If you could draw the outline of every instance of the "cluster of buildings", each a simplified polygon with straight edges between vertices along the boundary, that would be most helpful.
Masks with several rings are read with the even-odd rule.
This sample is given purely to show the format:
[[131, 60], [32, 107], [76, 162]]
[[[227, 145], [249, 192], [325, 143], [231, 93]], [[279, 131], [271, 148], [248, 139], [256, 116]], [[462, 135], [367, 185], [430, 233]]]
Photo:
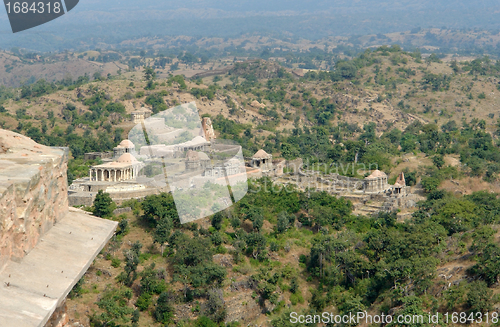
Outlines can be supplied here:
[[[258, 178], [267, 174], [283, 174], [283, 168], [279, 160], [277, 165], [273, 167], [272, 156], [263, 150], [259, 150], [246, 165], [243, 159], [241, 146], [216, 140], [210, 118], [204, 117], [201, 126], [198, 136], [183, 142], [171, 144], [158, 143], [149, 145], [137, 146], [130, 140], [123, 140], [112, 152], [96, 153], [89, 153], [85, 155], [86, 159], [99, 159], [102, 163], [90, 167], [88, 177], [75, 180], [69, 188], [69, 201], [71, 206], [91, 206], [99, 189], [109, 194], [116, 203], [131, 199], [141, 199], [148, 195], [171, 191], [176, 189], [201, 187], [208, 182], [221, 185], [227, 185], [228, 177], [233, 183], [240, 182], [246, 182], [248, 176]], [[157, 138], [169, 143], [182, 136], [182, 132], [166, 127], [161, 118], [150, 118], [148, 128], [153, 129]]]
[[[82, 205], [91, 206], [99, 189], [108, 192], [116, 203], [129, 199], [141, 199], [148, 195], [190, 188], [202, 188], [207, 182], [222, 185], [229, 183], [246, 182], [247, 178], [259, 178], [266, 175], [277, 183], [295, 184], [301, 189], [313, 189], [324, 190], [332, 194], [345, 197], [352, 201], [362, 214], [366, 214], [414, 207], [418, 199], [406, 185], [403, 172], [399, 175], [395, 185], [388, 184], [388, 176], [380, 170], [375, 170], [364, 179], [351, 178], [337, 174], [321, 175], [316, 172], [302, 170], [302, 159], [287, 161], [283, 159], [273, 160], [273, 156], [260, 148], [251, 158], [243, 158], [241, 146], [216, 140], [211, 120], [207, 117], [203, 118], [196, 136], [186, 140], [185, 131], [165, 125], [165, 117], [148, 117], [146, 126], [148, 133], [155, 136], [155, 144], [144, 144], [136, 146], [131, 140], [124, 140], [111, 152], [86, 154], [86, 159], [100, 159], [103, 163], [90, 167], [88, 177], [75, 180], [69, 189], [69, 203], [74, 206]], [[288, 167], [292, 174], [284, 174], [284, 167]], [[144, 116], [138, 116], [144, 129]], [[175, 143], [180, 139], [185, 141]]]

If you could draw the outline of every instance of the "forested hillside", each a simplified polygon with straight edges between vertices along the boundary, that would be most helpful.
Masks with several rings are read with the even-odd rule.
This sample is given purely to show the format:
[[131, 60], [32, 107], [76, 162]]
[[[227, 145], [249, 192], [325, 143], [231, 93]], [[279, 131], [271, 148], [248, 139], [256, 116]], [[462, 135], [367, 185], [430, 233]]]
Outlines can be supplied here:
[[[129, 56], [126, 69], [116, 74], [95, 74], [49, 82], [42, 80], [16, 88], [0, 87], [0, 125], [52, 146], [69, 146], [72, 157], [69, 164], [68, 180], [88, 175], [88, 167], [97, 162], [84, 160], [84, 153], [110, 150], [126, 137], [132, 126], [130, 112], [147, 106], [154, 114], [180, 103], [195, 101], [202, 115], [211, 117], [218, 139], [231, 139], [241, 144], [246, 158], [262, 148], [276, 158], [305, 160], [307, 169], [361, 178], [370, 172], [364, 167], [377, 167], [388, 174], [390, 183], [404, 170], [407, 185], [425, 198], [406, 219], [398, 219], [397, 212], [386, 212], [373, 216], [354, 215], [351, 201], [322, 192], [284, 187], [265, 178], [250, 182], [248, 194], [231, 208], [206, 219], [181, 226], [171, 195], [161, 194], [122, 204], [132, 211], [118, 216], [112, 214], [113, 205], [107, 195], [101, 193], [91, 209], [95, 214], [120, 221], [118, 232], [98, 257], [93, 265], [71, 294], [67, 309], [72, 319], [94, 326], [187, 326], [252, 325], [292, 326], [289, 313], [314, 314], [325, 311], [341, 314], [365, 311], [371, 314], [420, 314], [435, 312], [491, 313], [499, 308], [500, 249], [498, 228], [500, 211], [498, 174], [500, 170], [499, 123], [500, 62], [485, 57], [472, 58], [424, 56], [418, 51], [407, 52], [396, 46], [381, 46], [349, 58], [315, 53], [277, 58], [242, 61], [231, 58], [218, 65], [222, 72], [205, 77], [184, 78], [177, 70], [213, 63], [186, 51], [173, 58], [157, 53]], [[412, 326], [432, 326], [425, 323]]]

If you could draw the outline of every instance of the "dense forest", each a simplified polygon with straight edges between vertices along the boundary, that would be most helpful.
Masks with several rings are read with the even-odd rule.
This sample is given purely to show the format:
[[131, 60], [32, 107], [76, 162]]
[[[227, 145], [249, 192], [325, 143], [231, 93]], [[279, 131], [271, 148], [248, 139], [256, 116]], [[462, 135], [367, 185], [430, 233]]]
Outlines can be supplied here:
[[[102, 258], [121, 270], [96, 303], [98, 308], [90, 317], [91, 326], [120, 325], [129, 321], [136, 327], [146, 313], [162, 324], [174, 323], [175, 305], [192, 303], [196, 320], [190, 322], [196, 326], [216, 326], [225, 321], [226, 313], [223, 296], [224, 289], [241, 282], [253, 290], [253, 298], [271, 317], [271, 326], [292, 326], [289, 313], [320, 314], [326, 309], [342, 314], [355, 313], [369, 309], [381, 313], [421, 315], [430, 311], [443, 313], [457, 311], [472, 313], [491, 311], [500, 300], [494, 293], [500, 271], [498, 264], [500, 249], [495, 239], [500, 209], [500, 203], [496, 194], [481, 192], [459, 197], [440, 190], [431, 191], [409, 220], [398, 222], [395, 213], [381, 213], [374, 217], [353, 216], [351, 202], [331, 196], [324, 192], [301, 192], [272, 186], [271, 180], [263, 179], [250, 184], [249, 194], [233, 207], [209, 218], [209, 225], [193, 223], [180, 225], [171, 195], [150, 196], [140, 203], [133, 201], [126, 204], [134, 208], [133, 226], [151, 234], [153, 245], [147, 249], [138, 241], [121, 253], [116, 252], [125, 243], [131, 227], [127, 218], [122, 217], [117, 234], [102, 254]], [[473, 261], [463, 280], [448, 288], [436, 281], [438, 268], [464, 256]], [[230, 254], [233, 263], [231, 272], [212, 261], [215, 254]], [[102, 213], [99, 208], [109, 208], [111, 200], [102, 194], [91, 209], [97, 214], [110, 217], [110, 212]], [[296, 265], [279, 263], [291, 253], [302, 252]], [[82, 281], [70, 295], [76, 300], [87, 292]], [[190, 325], [189, 321], [176, 321], [178, 325]]]

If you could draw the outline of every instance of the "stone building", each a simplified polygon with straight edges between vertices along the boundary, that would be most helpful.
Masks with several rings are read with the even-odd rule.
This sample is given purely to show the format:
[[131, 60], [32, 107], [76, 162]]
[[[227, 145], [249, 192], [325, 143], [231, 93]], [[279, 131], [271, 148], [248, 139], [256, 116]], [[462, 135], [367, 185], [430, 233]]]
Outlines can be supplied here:
[[151, 116], [151, 110], [148, 109], [144, 107], [139, 110], [138, 110], [131, 112], [131, 119], [133, 123], [138, 124], [139, 124]]
[[273, 172], [274, 176], [282, 176], [284, 173], [284, 169], [286, 165], [286, 160], [284, 159], [277, 159], [279, 160], [275, 160], [272, 162], [273, 168]]
[[84, 156], [84, 160], [94, 160], [98, 159], [102, 160], [111, 159], [113, 158], [113, 152], [93, 152], [89, 153], [85, 153]]
[[272, 155], [267, 153], [262, 149], [260, 149], [253, 155], [250, 164], [250, 166], [255, 168], [259, 168], [264, 172], [270, 171], [273, 169], [272, 160]]
[[383, 192], [390, 188], [387, 175], [383, 172], [377, 169], [377, 170], [373, 171], [369, 176], [364, 179], [364, 189], [365, 193], [378, 193]]
[[177, 151], [186, 152], [190, 150], [195, 151], [208, 151], [210, 146], [210, 142], [205, 139], [204, 137], [200, 136], [196, 136], [191, 140], [183, 143], [177, 144], [176, 144], [172, 147]]
[[115, 161], [109, 163], [105, 163], [100, 165], [92, 166], [89, 171], [89, 175], [90, 181], [105, 182], [117, 182], [135, 179], [138, 175], [140, 170], [143, 168], [143, 164], [135, 159], [130, 153], [124, 153]]
[[[344, 176], [334, 173], [323, 175], [317, 171], [305, 170], [299, 167], [298, 172], [294, 172], [290, 169], [288, 173], [281, 176], [275, 175], [274, 180], [280, 183], [297, 185], [301, 190], [310, 189], [316, 189], [320, 191], [326, 191], [331, 194], [342, 197], [353, 202], [354, 208], [354, 214], [367, 215], [373, 215], [379, 212], [389, 212], [395, 210], [405, 210], [415, 207], [416, 203], [424, 198], [412, 192], [410, 187], [406, 185], [404, 173], [399, 174], [394, 185], [388, 184], [388, 176], [383, 172], [379, 170], [373, 171], [370, 175], [363, 179]], [[410, 214], [407, 212], [403, 212], [401, 216]], [[287, 167], [289, 167], [291, 162], [287, 162]], [[295, 166], [301, 163], [299, 161]]]
[[189, 150], [186, 155], [185, 168], [186, 171], [190, 172], [194, 171], [203, 170], [208, 166], [210, 165], [210, 159], [206, 153]]
[[244, 171], [245, 171], [243, 166], [241, 166], [241, 162], [237, 159], [233, 158], [225, 162], [221, 165], [219, 165], [212, 167], [208, 167], [205, 169], [204, 176], [207, 177], [213, 177], [217, 178], [227, 176], [236, 175]]
[[402, 171], [398, 176], [394, 185], [393, 186], [393, 195], [400, 196], [405, 196], [407, 193], [408, 192], [405, 180], [404, 174]]

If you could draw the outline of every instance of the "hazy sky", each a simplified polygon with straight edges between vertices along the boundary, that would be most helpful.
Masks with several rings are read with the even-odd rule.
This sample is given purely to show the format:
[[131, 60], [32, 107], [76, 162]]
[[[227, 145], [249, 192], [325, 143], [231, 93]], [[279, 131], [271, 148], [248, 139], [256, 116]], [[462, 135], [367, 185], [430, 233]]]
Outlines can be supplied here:
[[334, 35], [360, 35], [403, 31], [418, 27], [478, 28], [494, 30], [500, 28], [500, 0], [469, 1], [461, 0], [403, 0], [397, 1], [363, 0], [337, 1], [315, 0], [246, 0], [242, 1], [226, 0], [149, 0], [145, 1], [129, 0], [80, 0], [78, 6], [67, 14], [53, 21], [30, 30], [12, 35], [5, 10], [0, 8], [0, 47], [7, 48], [17, 44], [22, 47], [32, 43], [35, 48], [43, 48], [73, 46], [77, 42], [88, 45], [90, 39], [95, 44], [97, 38], [104, 43], [118, 42], [122, 39], [156, 35], [234, 36], [244, 33], [260, 32], [292, 35], [296, 37], [317, 38]]

